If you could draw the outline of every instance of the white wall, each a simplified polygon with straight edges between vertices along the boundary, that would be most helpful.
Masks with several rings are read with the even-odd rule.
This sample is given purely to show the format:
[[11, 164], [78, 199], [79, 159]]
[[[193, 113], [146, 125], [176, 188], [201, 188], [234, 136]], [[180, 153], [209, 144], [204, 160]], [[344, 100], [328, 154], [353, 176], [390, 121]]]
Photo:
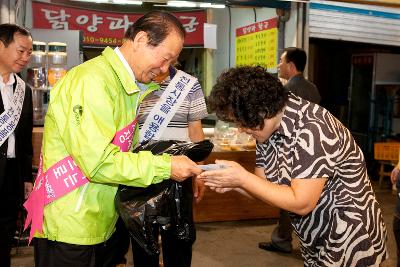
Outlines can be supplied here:
[[16, 8], [17, 8], [15, 0], [0, 0], [0, 24], [5, 23], [16, 23]]
[[24, 16], [25, 27], [32, 29], [33, 28], [33, 24], [32, 19], [33, 21], [32, 14], [32, 0], [25, 0], [26, 2], [26, 4]]
[[300, 46], [299, 41], [297, 38], [297, 30], [298, 32], [297, 26], [298, 28], [297, 22], [298, 24], [297, 17], [297, 4], [292, 2], [292, 6], [290, 12], [290, 19], [286, 22], [285, 29], [285, 47], [298, 47]]

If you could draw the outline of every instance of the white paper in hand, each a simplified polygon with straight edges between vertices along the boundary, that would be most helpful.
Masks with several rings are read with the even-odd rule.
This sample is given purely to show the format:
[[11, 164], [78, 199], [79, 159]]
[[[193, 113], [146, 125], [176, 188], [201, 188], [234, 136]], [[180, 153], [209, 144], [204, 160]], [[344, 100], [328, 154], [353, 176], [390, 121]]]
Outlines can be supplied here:
[[226, 168], [226, 166], [221, 164], [208, 164], [206, 165], [198, 165], [199, 168], [205, 171], [216, 170], [222, 169]]

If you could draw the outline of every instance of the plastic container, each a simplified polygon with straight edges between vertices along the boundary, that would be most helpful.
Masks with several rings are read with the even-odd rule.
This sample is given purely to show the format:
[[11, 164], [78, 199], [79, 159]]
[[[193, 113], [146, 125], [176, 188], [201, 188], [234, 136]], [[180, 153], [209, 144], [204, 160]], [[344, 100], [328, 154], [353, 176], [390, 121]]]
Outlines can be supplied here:
[[48, 43], [48, 55], [47, 53], [48, 61], [48, 83], [50, 87], [54, 86], [57, 82], [59, 80], [66, 74], [67, 70], [67, 56], [66, 47], [67, 49], [66, 43], [54, 42], [50, 42], [52, 43]]
[[236, 127], [230, 127], [229, 123], [221, 121], [217, 121], [214, 130], [214, 137], [211, 139], [214, 144], [214, 151], [240, 151], [255, 150], [256, 146], [256, 142], [254, 138], [244, 132], [240, 132]]
[[38, 66], [45, 67], [46, 63], [46, 43], [44, 42], [37, 41], [33, 41], [33, 49], [29, 65], [34, 66]]

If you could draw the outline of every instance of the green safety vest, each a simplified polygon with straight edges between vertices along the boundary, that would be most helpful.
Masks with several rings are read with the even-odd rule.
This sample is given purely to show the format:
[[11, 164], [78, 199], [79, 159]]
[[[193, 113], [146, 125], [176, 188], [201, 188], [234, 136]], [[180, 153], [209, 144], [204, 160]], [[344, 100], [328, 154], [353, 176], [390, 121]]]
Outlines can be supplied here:
[[[119, 184], [139, 187], [143, 187], [169, 179], [171, 171], [171, 158], [167, 154], [156, 156], [148, 152], [133, 153], [129, 152], [121, 152], [118, 147], [111, 143], [116, 132], [129, 124], [136, 118], [137, 107], [146, 94], [159, 88], [155, 83], [149, 83], [145, 94], [141, 94], [139, 89], [116, 53], [108, 46], [101, 55], [72, 69], [52, 88], [48, 111], [45, 120], [43, 143], [42, 151], [43, 155], [43, 170], [45, 171], [57, 162], [70, 154], [90, 182], [70, 192], [64, 196], [45, 206], [44, 212], [43, 233], [34, 236], [67, 243], [82, 245], [91, 245], [104, 242], [111, 236], [115, 229], [115, 224], [118, 217], [114, 204], [114, 198]], [[137, 130], [133, 141], [133, 145], [137, 144], [138, 134]]]

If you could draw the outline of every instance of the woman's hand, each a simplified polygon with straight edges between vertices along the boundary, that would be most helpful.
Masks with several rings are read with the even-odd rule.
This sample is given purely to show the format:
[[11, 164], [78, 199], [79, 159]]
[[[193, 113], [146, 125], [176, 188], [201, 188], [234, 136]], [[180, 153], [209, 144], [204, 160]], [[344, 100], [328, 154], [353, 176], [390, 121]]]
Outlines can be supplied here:
[[399, 174], [400, 170], [398, 166], [395, 166], [391, 173], [391, 180], [392, 184], [394, 184], [395, 185], [397, 181]]
[[249, 174], [241, 165], [237, 163], [232, 161], [220, 160], [216, 160], [215, 163], [217, 164], [226, 166], [225, 168], [217, 170], [207, 171], [202, 172], [198, 177], [205, 182], [205, 185], [218, 192], [221, 193], [228, 191], [227, 189], [230, 188], [241, 187], [243, 183], [243, 178]]

